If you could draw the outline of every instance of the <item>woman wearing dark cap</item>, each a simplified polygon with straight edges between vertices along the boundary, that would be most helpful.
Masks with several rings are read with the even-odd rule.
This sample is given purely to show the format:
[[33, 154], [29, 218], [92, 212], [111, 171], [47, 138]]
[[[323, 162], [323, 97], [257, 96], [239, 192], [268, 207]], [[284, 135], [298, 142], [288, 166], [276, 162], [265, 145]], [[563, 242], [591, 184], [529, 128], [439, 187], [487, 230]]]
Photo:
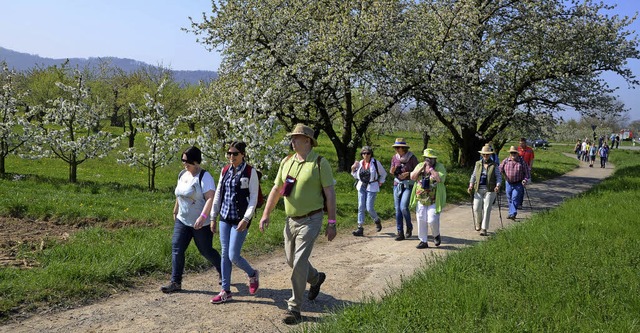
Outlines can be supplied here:
[[249, 294], [254, 295], [259, 287], [259, 273], [241, 255], [241, 250], [248, 233], [249, 226], [256, 210], [258, 197], [259, 181], [257, 171], [251, 166], [245, 162], [246, 144], [240, 141], [231, 143], [225, 155], [230, 163], [222, 169], [219, 180], [218, 188], [215, 194], [211, 220], [211, 229], [215, 232], [215, 222], [218, 216], [220, 217], [219, 227], [222, 256], [222, 291], [211, 299], [211, 303], [216, 304], [225, 303], [231, 299], [230, 281], [233, 263], [247, 274], [249, 281]]
[[172, 240], [172, 272], [170, 284], [161, 287], [161, 291], [168, 293], [180, 291], [185, 262], [185, 253], [192, 239], [200, 252], [216, 269], [220, 276], [221, 255], [212, 247], [213, 231], [207, 226], [211, 223], [208, 217], [212, 207], [215, 188], [215, 183], [211, 174], [199, 166], [202, 161], [201, 152], [197, 147], [192, 146], [184, 151], [181, 158], [184, 170], [180, 172], [175, 190], [176, 201], [173, 209], [174, 229]]
[[365, 212], [368, 212], [371, 218], [373, 219], [376, 226], [376, 231], [380, 232], [382, 228], [381, 221], [374, 207], [377, 194], [380, 190], [380, 187], [385, 181], [387, 174], [380, 162], [373, 157], [373, 149], [369, 146], [364, 146], [361, 150], [362, 160], [354, 163], [351, 168], [353, 177], [358, 181], [356, 185], [358, 192], [358, 228], [351, 233], [355, 236], [364, 236], [364, 230]]

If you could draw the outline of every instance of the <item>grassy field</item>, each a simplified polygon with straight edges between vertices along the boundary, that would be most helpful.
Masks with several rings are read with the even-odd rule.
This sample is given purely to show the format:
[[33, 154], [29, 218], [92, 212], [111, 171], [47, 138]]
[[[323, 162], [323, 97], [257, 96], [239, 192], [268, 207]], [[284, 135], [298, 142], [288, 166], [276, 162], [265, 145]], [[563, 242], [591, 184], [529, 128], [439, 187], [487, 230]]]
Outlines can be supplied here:
[[381, 301], [368, 300], [341, 310], [326, 319], [322, 325], [304, 328], [314, 332], [538, 332], [640, 332], [640, 232], [640, 207], [640, 152], [614, 151], [611, 160], [616, 166], [615, 174], [583, 195], [571, 199], [552, 211], [534, 216], [527, 222], [499, 232], [490, 240], [448, 256], [405, 281], [400, 288], [389, 291]]
[[[58, 160], [25, 160], [13, 157], [7, 161], [8, 178], [0, 179], [0, 215], [21, 218], [27, 223], [34, 220], [47, 220], [57, 224], [89, 226], [75, 233], [66, 241], [46, 239], [42, 248], [23, 243], [18, 249], [17, 258], [27, 258], [38, 266], [28, 269], [0, 266], [0, 322], [22, 311], [31, 311], [42, 307], [63, 306], [85, 303], [131, 286], [141, 277], [168, 279], [171, 267], [171, 236], [173, 225], [171, 214], [174, 200], [173, 189], [181, 166], [178, 162], [159, 171], [156, 181], [158, 190], [152, 193], [146, 190], [146, 172], [142, 169], [118, 165], [112, 156], [104, 159], [87, 161], [78, 168], [78, 184], [70, 184], [66, 181], [67, 165]], [[338, 232], [346, 235], [356, 226], [357, 204], [353, 178], [348, 173], [337, 173]], [[243, 248], [247, 256], [253, 257], [270, 252], [282, 246], [282, 231], [284, 214], [280, 206], [272, 216], [273, 225], [264, 235], [257, 231], [257, 218]], [[577, 163], [560, 155], [561, 148], [537, 151], [534, 178], [539, 181], [557, 176], [573, 169]], [[471, 170], [448, 167], [447, 189], [449, 202], [460, 202], [469, 199], [466, 190]], [[404, 136], [412, 146], [419, 147], [420, 136], [410, 133], [398, 133], [393, 136], [382, 136], [377, 138], [376, 156], [385, 166], [389, 165], [393, 150], [391, 146], [396, 136]], [[388, 181], [382, 188], [376, 203], [376, 207], [382, 219], [393, 219], [392, 181]], [[187, 270], [204, 270], [209, 266], [192, 245], [187, 252]], [[318, 151], [334, 165], [338, 162], [327, 138], [321, 137]], [[267, 194], [273, 182], [267, 180], [261, 185]], [[439, 150], [438, 141], [431, 145]], [[212, 170], [216, 179], [219, 171]], [[213, 246], [219, 249], [218, 239]]]

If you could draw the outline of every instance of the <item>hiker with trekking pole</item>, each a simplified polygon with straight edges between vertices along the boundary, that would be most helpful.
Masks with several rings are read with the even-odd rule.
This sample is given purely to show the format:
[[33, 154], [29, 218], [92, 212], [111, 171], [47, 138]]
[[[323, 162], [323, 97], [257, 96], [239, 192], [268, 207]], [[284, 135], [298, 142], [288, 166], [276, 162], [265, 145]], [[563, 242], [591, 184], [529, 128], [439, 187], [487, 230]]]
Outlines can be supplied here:
[[490, 158], [493, 152], [490, 146], [487, 143], [479, 152], [482, 156], [481, 160], [476, 163], [469, 182], [468, 193], [473, 195], [473, 206], [472, 213], [474, 220], [474, 226], [476, 231], [480, 231], [480, 236], [487, 236], [489, 227], [491, 210], [502, 181], [499, 165]]
[[509, 157], [504, 159], [500, 166], [500, 171], [505, 175], [505, 181], [506, 195], [508, 202], [509, 212], [508, 219], [516, 220], [518, 206], [522, 203], [525, 193], [525, 186], [529, 183], [530, 175], [529, 168], [521, 157], [519, 156], [518, 151], [514, 146], [511, 146], [509, 150]]

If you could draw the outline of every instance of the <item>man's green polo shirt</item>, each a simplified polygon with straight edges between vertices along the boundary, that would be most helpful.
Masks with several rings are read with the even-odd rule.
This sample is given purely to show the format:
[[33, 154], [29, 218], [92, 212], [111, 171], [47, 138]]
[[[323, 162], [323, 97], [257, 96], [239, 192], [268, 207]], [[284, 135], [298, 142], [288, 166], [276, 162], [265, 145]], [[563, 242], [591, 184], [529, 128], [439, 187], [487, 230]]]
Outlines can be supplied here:
[[285, 212], [287, 216], [302, 216], [319, 209], [323, 209], [324, 201], [322, 194], [323, 187], [333, 186], [336, 182], [333, 176], [331, 166], [325, 158], [320, 159], [320, 169], [317, 162], [318, 154], [312, 149], [307, 156], [305, 161], [300, 162], [293, 156], [288, 156], [282, 160], [275, 181], [275, 185], [279, 187], [284, 184], [287, 175], [297, 179], [289, 196], [284, 197], [285, 207]]

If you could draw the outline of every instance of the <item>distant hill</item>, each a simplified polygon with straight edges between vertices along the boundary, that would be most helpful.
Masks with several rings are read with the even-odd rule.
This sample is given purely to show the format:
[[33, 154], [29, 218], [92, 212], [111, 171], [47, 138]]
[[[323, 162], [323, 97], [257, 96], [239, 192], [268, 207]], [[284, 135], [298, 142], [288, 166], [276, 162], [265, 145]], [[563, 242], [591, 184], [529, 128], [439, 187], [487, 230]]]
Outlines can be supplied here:
[[[37, 67], [47, 67], [64, 63], [68, 59], [58, 59], [46, 58], [35, 55], [15, 51], [0, 47], [0, 61], [5, 61], [11, 69], [18, 71], [25, 71]], [[112, 57], [104, 57], [100, 58], [68, 58], [70, 67], [73, 68], [77, 67], [82, 68], [96, 66], [102, 61], [110, 62], [114, 66], [119, 68], [127, 72], [132, 72], [142, 67], [153, 66], [143, 62], [132, 59]], [[213, 71], [193, 70], [173, 70], [174, 78], [179, 82], [189, 84], [196, 84], [200, 81], [208, 81], [217, 78], [217, 72]]]

